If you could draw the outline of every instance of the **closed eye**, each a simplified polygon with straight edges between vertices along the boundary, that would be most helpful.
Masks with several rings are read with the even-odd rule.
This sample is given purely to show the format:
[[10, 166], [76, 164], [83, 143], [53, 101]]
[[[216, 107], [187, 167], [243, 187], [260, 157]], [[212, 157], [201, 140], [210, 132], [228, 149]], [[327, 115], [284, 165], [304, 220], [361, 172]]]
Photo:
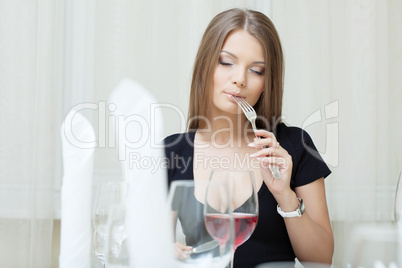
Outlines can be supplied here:
[[256, 74], [261, 76], [265, 74], [264, 73], [262, 70], [261, 72], [253, 69], [250, 69], [252, 72]]
[[230, 66], [234, 64], [232, 64], [227, 62], [221, 61], [220, 60], [220, 64], [224, 66]]

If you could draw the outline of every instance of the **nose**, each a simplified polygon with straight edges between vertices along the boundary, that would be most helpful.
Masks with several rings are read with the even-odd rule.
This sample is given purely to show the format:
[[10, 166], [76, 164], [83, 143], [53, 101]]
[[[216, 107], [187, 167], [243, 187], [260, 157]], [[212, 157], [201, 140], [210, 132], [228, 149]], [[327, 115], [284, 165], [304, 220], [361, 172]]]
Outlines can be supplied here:
[[237, 81], [233, 80], [232, 83], [232, 84], [236, 85], [240, 87], [245, 87], [246, 84], [245, 81]]
[[244, 72], [240, 71], [232, 77], [232, 84], [237, 86], [240, 87], [245, 87], [247, 83], [246, 82], [246, 78]]

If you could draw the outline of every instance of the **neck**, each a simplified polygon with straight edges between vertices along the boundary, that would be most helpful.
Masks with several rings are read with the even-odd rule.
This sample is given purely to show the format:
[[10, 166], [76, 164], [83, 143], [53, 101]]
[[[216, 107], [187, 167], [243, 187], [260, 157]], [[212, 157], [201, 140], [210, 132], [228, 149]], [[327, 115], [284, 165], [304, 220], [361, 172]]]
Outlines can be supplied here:
[[208, 116], [208, 123], [201, 129], [199, 131], [205, 141], [212, 142], [219, 144], [225, 144], [229, 143], [240, 142], [244, 140], [247, 142], [252, 142], [254, 138], [254, 133], [244, 114], [234, 115], [233, 114], [227, 115], [221, 115], [223, 114], [215, 116]]

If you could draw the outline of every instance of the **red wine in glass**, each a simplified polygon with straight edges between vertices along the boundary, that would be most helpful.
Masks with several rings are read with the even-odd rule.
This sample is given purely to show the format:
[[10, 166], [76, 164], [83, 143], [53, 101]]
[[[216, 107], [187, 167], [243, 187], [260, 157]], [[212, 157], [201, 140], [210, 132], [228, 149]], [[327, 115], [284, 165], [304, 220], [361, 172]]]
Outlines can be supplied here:
[[[258, 216], [254, 214], [244, 213], [233, 213], [232, 217], [233, 216], [235, 224], [235, 238], [234, 247], [236, 248], [240, 245], [247, 241], [253, 232], [257, 224]], [[221, 244], [224, 244], [228, 241], [230, 234], [229, 228], [230, 224], [230, 219], [228, 215], [216, 214], [209, 214], [205, 216], [205, 222], [206, 228], [210, 235]]]
[[235, 249], [249, 239], [255, 228], [257, 223], [258, 217], [257, 215], [248, 213], [232, 213], [233, 216], [235, 224], [235, 238], [234, 247]]
[[220, 245], [226, 244], [230, 237], [230, 217], [229, 215], [214, 213], [209, 214], [205, 215], [205, 225], [208, 232]]
[[[257, 224], [258, 216], [258, 198], [254, 180], [253, 171], [241, 170], [228, 170], [223, 169], [212, 171], [208, 187], [205, 210], [205, 216], [221, 210], [220, 206], [224, 203], [217, 203], [216, 199], [221, 195], [218, 190], [214, 190], [213, 184], [224, 184], [228, 190], [230, 199], [230, 210], [227, 214], [234, 223], [231, 227], [234, 228], [232, 240], [234, 237], [232, 260], [229, 267], [233, 267], [233, 261], [235, 249], [249, 239]], [[226, 235], [225, 225], [228, 225], [224, 219], [218, 217], [214, 219], [209, 219], [205, 218], [207, 229], [211, 236], [220, 243], [225, 241]], [[208, 191], [212, 191], [211, 195]]]

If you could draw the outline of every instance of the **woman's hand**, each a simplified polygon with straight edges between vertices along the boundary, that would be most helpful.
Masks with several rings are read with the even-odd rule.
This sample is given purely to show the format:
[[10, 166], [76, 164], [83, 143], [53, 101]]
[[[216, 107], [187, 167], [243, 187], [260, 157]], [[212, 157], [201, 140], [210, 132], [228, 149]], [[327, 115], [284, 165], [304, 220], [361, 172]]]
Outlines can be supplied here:
[[[293, 191], [290, 188], [290, 181], [292, 170], [293, 163], [291, 157], [285, 149], [281, 147], [274, 134], [271, 132], [264, 130], [259, 130], [255, 131], [256, 136], [262, 138], [260, 139], [256, 138], [253, 143], [249, 144], [248, 146], [253, 148], [260, 149], [255, 153], [249, 156], [251, 157], [259, 159], [261, 164], [261, 171], [264, 181], [268, 188], [275, 198], [282, 195], [288, 194]], [[278, 166], [281, 174], [280, 180], [276, 180], [273, 176], [269, 168], [269, 164]]]
[[183, 260], [187, 259], [190, 255], [191, 251], [192, 251], [193, 247], [189, 246], [186, 246], [178, 242], [177, 241], [174, 245], [174, 249], [176, 256], [179, 260]]

